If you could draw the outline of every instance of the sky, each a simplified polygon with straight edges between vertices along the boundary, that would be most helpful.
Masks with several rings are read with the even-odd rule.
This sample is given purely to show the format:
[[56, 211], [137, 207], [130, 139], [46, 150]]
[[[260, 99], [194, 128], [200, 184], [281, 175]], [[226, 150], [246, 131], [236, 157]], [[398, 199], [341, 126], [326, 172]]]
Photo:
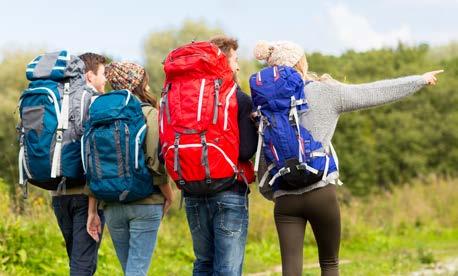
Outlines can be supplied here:
[[55, 0], [26, 1], [22, 0], [0, 0], [0, 52], [19, 50], [45, 49], [50, 50], [67, 49], [77, 54], [89, 51], [112, 55], [115, 59], [143, 62], [143, 43], [150, 33], [171, 28], [178, 28], [185, 19], [204, 20], [210, 27], [220, 27], [228, 34], [239, 39], [241, 56], [251, 57], [252, 50], [258, 40], [290, 40], [299, 44], [308, 52], [319, 51], [323, 53], [337, 55], [349, 49], [360, 51], [384, 47], [396, 46], [399, 41], [412, 45], [420, 43], [439, 45], [458, 40], [458, 0], [390, 0], [372, 1], [354, 0], [342, 1], [326, 0], [322, 1], [294, 0], [161, 0], [133, 0], [127, 1], [109, 0], [79, 0], [75, 1]]

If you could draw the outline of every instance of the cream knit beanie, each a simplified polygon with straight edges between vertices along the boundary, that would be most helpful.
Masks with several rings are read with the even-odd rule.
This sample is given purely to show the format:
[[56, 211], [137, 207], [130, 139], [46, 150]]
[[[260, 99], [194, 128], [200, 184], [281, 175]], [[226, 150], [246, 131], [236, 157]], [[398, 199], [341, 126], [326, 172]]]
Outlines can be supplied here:
[[269, 66], [282, 65], [292, 67], [294, 67], [302, 57], [304, 55], [304, 51], [301, 46], [295, 43], [288, 41], [277, 41], [271, 42], [263, 41], [259, 41], [255, 47], [254, 51], [254, 55], [256, 59], [261, 60], [266, 60]]

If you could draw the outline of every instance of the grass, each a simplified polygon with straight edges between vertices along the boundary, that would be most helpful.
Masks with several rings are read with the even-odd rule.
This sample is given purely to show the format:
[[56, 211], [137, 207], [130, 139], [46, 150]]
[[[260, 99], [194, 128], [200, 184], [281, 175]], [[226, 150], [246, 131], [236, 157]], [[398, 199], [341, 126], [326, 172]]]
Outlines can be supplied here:
[[[451, 256], [458, 256], [458, 194], [456, 190], [458, 180], [448, 180], [431, 177], [398, 187], [391, 192], [382, 192], [363, 198], [354, 198], [346, 192], [344, 186], [339, 189], [342, 220], [342, 238], [340, 258], [346, 261], [341, 266], [341, 275], [402, 275], [426, 266], [432, 265]], [[64, 244], [49, 203], [49, 197], [33, 190], [31, 198], [27, 201], [22, 215], [17, 215], [11, 209], [12, 203], [7, 194], [7, 185], [0, 181], [0, 275], [35, 275], [68, 275], [68, 267]], [[183, 210], [178, 210], [178, 201], [161, 225], [158, 241], [149, 275], [190, 275], [194, 258], [191, 239]], [[244, 273], [268, 271], [282, 263], [272, 214], [273, 205], [254, 190], [250, 197], [250, 219], [248, 240], [245, 255]], [[97, 275], [122, 275], [121, 271], [107, 230], [99, 252], [99, 263]], [[304, 243], [304, 264], [317, 264], [317, 249], [309, 226]], [[319, 275], [319, 269], [308, 266], [303, 275]]]

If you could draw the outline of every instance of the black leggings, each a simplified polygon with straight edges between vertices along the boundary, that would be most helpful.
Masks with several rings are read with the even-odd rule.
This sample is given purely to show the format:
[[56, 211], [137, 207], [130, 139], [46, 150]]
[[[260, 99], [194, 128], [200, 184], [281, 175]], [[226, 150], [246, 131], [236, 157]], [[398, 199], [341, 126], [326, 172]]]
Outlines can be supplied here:
[[340, 211], [335, 191], [336, 187], [332, 184], [300, 195], [287, 195], [276, 198], [274, 212], [274, 216], [280, 244], [282, 261], [282, 267], [283, 275], [292, 275], [296, 276], [302, 274], [303, 258], [303, 245], [306, 223], [310, 222], [318, 247], [321, 275], [328, 276], [339, 275], [338, 264], [338, 258], [340, 243]]

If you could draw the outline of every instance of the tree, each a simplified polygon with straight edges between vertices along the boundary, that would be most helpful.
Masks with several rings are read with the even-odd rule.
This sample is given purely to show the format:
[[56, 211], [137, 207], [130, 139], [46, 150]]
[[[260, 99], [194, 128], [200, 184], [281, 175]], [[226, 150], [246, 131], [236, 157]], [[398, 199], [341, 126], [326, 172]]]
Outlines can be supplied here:
[[0, 95], [2, 99], [0, 103], [0, 178], [4, 178], [7, 182], [11, 184], [11, 191], [13, 191], [15, 182], [17, 184], [17, 162], [18, 146], [16, 129], [16, 125], [18, 121], [17, 105], [20, 94], [27, 86], [28, 81], [25, 77], [25, 72], [26, 66], [32, 59], [36, 55], [31, 52], [16, 51], [18, 52], [9, 52], [4, 54], [4, 58], [0, 64]]
[[185, 20], [180, 28], [172, 28], [150, 34], [146, 40], [144, 48], [145, 53], [146, 69], [150, 76], [150, 85], [153, 92], [157, 95], [159, 95], [163, 85], [164, 79], [164, 75], [162, 63], [170, 51], [182, 45], [195, 41], [207, 40], [215, 35], [224, 34], [223, 30], [219, 28], [212, 28], [207, 26], [204, 21], [199, 21]]

